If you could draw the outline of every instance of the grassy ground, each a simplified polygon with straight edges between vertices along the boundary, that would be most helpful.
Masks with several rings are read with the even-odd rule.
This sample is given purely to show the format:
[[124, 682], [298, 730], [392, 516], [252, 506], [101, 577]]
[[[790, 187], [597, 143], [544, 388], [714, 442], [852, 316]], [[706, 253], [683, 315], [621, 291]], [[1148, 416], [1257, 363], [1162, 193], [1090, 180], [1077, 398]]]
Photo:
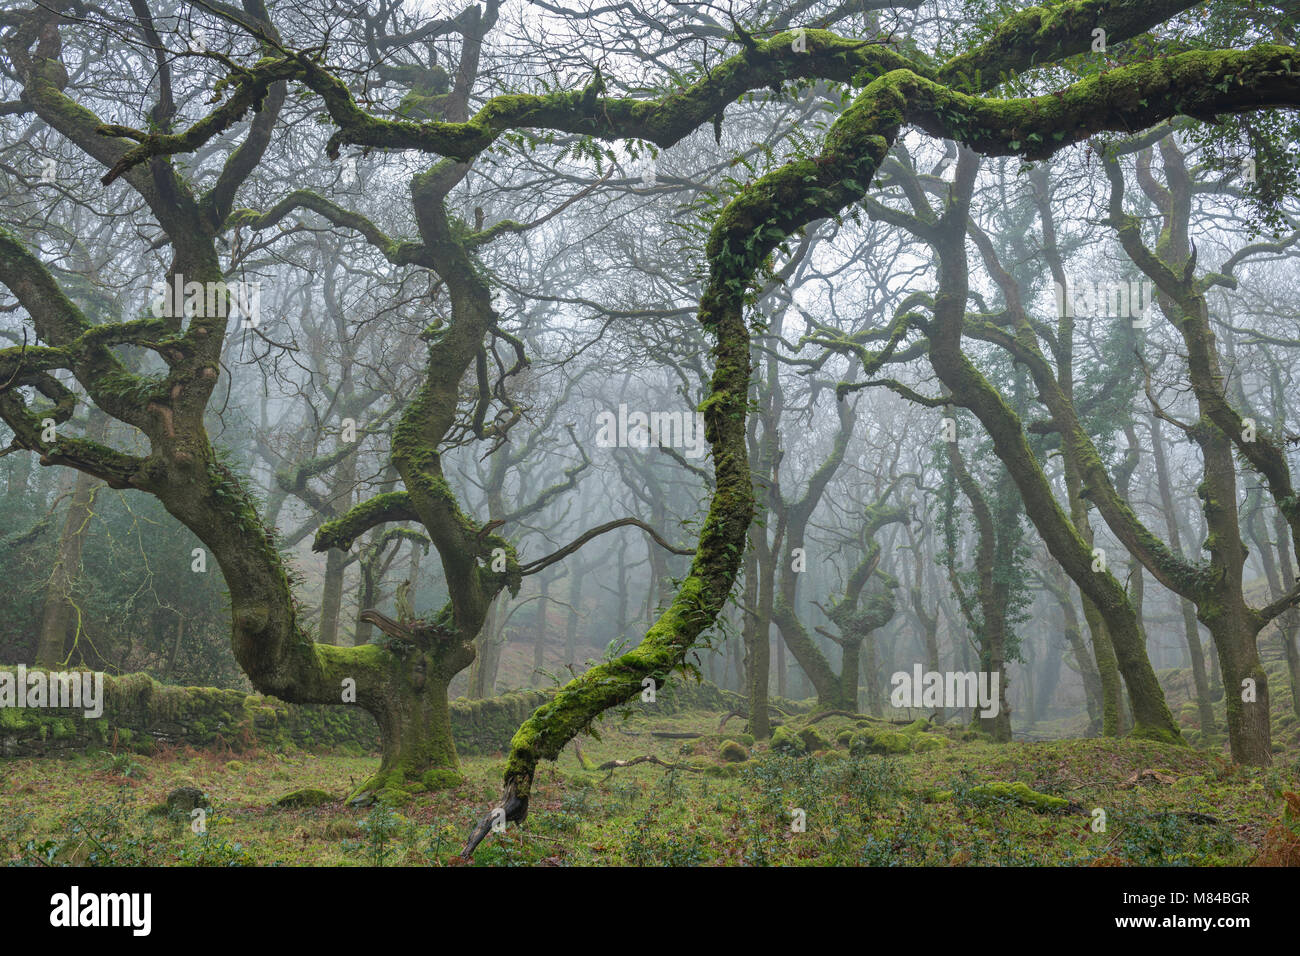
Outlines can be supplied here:
[[[1220, 755], [1136, 740], [1075, 740], [995, 745], [957, 729], [899, 726], [834, 717], [807, 727], [798, 719], [751, 753], [736, 718], [720, 731], [717, 714], [687, 714], [668, 719], [643, 716], [609, 720], [600, 740], [587, 739], [541, 769], [527, 826], [489, 837], [476, 857], [477, 864], [629, 865], [826, 864], [855, 865], [1167, 865], [1237, 865], [1298, 857], [1300, 823], [1281, 824], [1284, 792], [1300, 790], [1297, 754], [1281, 753], [1272, 769], [1237, 768]], [[0, 859], [12, 863], [259, 865], [455, 865], [464, 835], [497, 796], [500, 757], [465, 760], [465, 783], [451, 790], [416, 794], [400, 807], [345, 808], [340, 797], [375, 766], [376, 756], [176, 751], [149, 757], [103, 754], [65, 759], [7, 760], [0, 775]], [[168, 793], [181, 786], [195, 786], [207, 795], [206, 833], [196, 834], [186, 812], [159, 813]], [[314, 807], [276, 808], [276, 799], [301, 787], [325, 790], [333, 799]], [[645, 755], [680, 769], [646, 763], [604, 771], [598, 765]], [[654, 733], [703, 734], [693, 739], [657, 737]]]

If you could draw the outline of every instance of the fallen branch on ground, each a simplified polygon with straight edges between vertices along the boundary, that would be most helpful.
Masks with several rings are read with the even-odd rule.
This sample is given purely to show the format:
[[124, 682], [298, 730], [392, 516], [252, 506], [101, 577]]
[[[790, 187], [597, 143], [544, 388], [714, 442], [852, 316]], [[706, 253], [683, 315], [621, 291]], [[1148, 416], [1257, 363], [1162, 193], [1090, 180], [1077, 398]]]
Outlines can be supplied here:
[[674, 764], [664, 761], [653, 755], [643, 755], [627, 760], [610, 760], [598, 766], [596, 770], [607, 770], [611, 772], [604, 779], [608, 780], [613, 774], [613, 770], [645, 763], [657, 765], [669, 770], [682, 770], [690, 772], [702, 772], [703, 768], [685, 764]]

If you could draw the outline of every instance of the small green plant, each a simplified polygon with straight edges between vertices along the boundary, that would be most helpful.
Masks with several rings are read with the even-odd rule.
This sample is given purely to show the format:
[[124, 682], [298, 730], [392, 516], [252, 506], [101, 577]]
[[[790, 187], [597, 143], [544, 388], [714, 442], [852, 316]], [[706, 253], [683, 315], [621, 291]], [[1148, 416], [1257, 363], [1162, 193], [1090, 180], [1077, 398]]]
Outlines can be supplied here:
[[407, 821], [387, 806], [376, 804], [359, 824], [362, 835], [361, 841], [345, 841], [343, 848], [345, 852], [357, 855], [364, 855], [369, 865], [378, 867], [387, 865], [400, 849], [400, 839], [408, 827]]
[[135, 779], [140, 779], [147, 776], [145, 770], [136, 762], [131, 754], [124, 753], [112, 755], [109, 765], [109, 771], [124, 777]]

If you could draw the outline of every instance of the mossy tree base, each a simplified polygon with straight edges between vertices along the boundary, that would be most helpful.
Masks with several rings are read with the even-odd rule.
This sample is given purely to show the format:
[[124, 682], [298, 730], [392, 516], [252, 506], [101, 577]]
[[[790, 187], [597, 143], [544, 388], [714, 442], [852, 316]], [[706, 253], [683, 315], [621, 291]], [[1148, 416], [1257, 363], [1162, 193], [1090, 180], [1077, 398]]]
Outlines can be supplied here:
[[[381, 763], [377, 772], [354, 789], [348, 796], [348, 802], [364, 805], [382, 797], [386, 792], [399, 791], [407, 794], [457, 785], [461, 780], [459, 762], [452, 735], [447, 695], [447, 681], [426, 679], [418, 689], [407, 680], [381, 701], [370, 701], [367, 707], [374, 714], [379, 725], [383, 745]], [[428, 665], [422, 659], [413, 665], [414, 670], [423, 671]]]

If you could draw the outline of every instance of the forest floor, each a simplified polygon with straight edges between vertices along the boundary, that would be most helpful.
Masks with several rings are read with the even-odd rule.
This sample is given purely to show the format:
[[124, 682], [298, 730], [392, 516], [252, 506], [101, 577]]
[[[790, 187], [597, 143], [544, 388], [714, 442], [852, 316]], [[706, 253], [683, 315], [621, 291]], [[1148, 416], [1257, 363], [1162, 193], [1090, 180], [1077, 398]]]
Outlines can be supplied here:
[[[768, 745], [751, 748], [737, 717], [719, 729], [720, 714], [690, 713], [667, 718], [638, 715], [608, 720], [599, 740], [588, 738], [539, 770], [528, 822], [487, 838], [474, 859], [481, 865], [1233, 865], [1300, 861], [1300, 800], [1285, 820], [1286, 793], [1300, 790], [1300, 752], [1282, 751], [1269, 769], [1235, 767], [1223, 756], [1172, 745], [1125, 739], [1082, 739], [996, 745], [963, 728], [902, 725], [837, 716], [811, 723], [794, 717]], [[464, 759], [464, 783], [444, 791], [417, 793], [399, 806], [347, 807], [341, 797], [377, 767], [377, 755], [250, 752], [225, 754], [179, 749], [151, 756], [104, 754], [4, 761], [0, 777], [0, 860], [11, 864], [156, 865], [454, 865], [468, 830], [498, 797], [501, 756]], [[187, 785], [205, 793], [204, 833], [195, 833], [188, 811], [164, 812], [168, 793]], [[275, 801], [300, 787], [323, 791], [316, 806], [281, 807]], [[651, 755], [676, 770], [649, 762], [606, 770], [600, 764]]]

